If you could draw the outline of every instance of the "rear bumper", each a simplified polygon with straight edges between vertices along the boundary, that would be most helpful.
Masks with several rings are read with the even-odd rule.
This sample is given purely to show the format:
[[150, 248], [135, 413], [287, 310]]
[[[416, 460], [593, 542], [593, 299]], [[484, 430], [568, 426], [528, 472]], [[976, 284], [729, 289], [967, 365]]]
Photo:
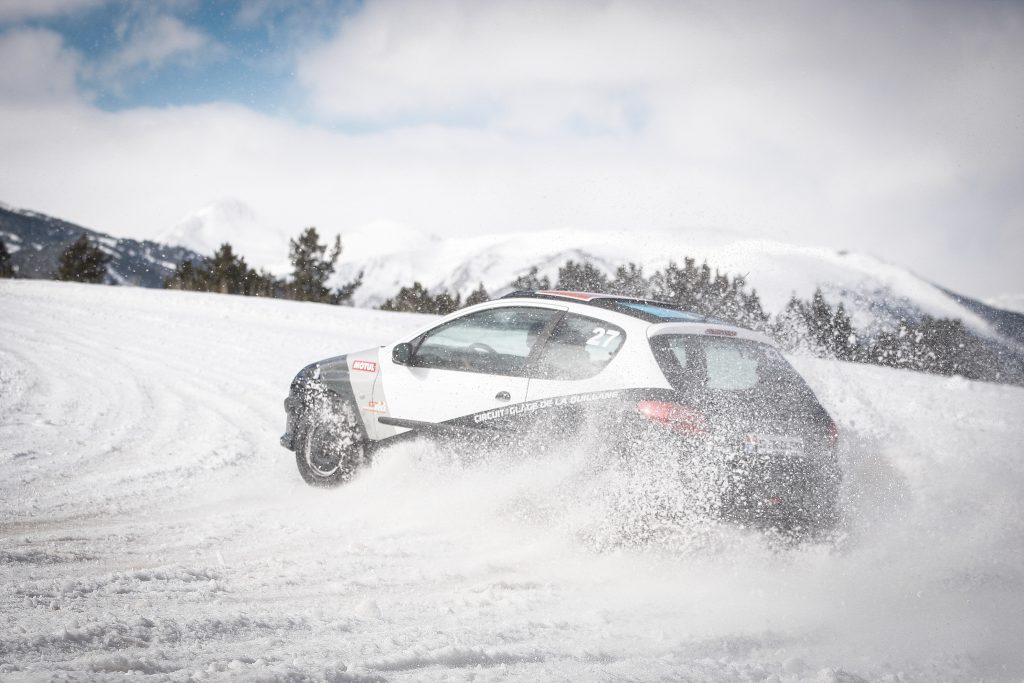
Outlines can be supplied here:
[[841, 472], [819, 458], [803, 460], [801, 465], [775, 462], [765, 467], [751, 467], [738, 471], [734, 469], [727, 473], [722, 499], [722, 511], [725, 518], [759, 527], [791, 531], [820, 531], [832, 528], [838, 521], [838, 501]]

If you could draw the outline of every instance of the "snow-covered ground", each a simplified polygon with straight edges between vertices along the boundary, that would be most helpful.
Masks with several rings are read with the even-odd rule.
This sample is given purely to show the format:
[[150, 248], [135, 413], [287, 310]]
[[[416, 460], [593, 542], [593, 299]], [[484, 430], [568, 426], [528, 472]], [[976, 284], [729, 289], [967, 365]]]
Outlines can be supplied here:
[[309, 361], [393, 339], [424, 321], [421, 316], [215, 295], [29, 281], [0, 282], [0, 680], [118, 678], [126, 671], [161, 680], [709, 680], [714, 681], [1021, 680], [1024, 665], [1024, 389], [808, 359], [794, 359], [844, 431], [848, 535], [836, 544], [793, 547], [738, 530], [708, 526], [680, 529], [646, 545], [624, 542], [629, 516], [613, 493], [623, 484], [578, 452], [553, 460], [524, 462], [420, 444], [391, 449], [351, 485], [330, 491], [308, 489], [277, 440], [283, 426], [282, 401], [293, 373]]

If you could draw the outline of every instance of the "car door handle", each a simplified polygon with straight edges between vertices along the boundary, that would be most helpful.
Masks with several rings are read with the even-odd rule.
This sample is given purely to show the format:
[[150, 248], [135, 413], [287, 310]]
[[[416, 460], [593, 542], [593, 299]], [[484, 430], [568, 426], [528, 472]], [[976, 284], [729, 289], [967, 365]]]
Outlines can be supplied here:
[[495, 399], [497, 400], [506, 402], [511, 400], [511, 394], [507, 391], [500, 391], [495, 395]]

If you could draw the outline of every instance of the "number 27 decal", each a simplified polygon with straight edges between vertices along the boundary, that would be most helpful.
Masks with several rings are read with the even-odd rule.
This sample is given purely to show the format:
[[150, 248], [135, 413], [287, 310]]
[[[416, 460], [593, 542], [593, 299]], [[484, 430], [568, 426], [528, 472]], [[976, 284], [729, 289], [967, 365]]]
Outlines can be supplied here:
[[606, 347], [617, 337], [620, 335], [620, 332], [615, 330], [610, 330], [600, 327], [595, 327], [593, 330], [593, 336], [587, 340], [586, 345], [592, 345]]

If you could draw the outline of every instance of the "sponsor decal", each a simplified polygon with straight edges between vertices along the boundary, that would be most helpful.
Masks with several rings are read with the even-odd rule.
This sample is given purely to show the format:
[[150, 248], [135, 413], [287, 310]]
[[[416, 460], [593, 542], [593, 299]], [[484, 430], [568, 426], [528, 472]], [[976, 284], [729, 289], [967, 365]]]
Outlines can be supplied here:
[[373, 372], [377, 372], [377, 365], [375, 361], [359, 360], [353, 360], [351, 366], [352, 370], [358, 371]]
[[720, 336], [737, 337], [737, 331], [715, 328], [707, 328], [704, 333], [710, 335]]
[[378, 413], [386, 413], [386, 405], [384, 401], [377, 401], [371, 400], [367, 402], [366, 407], [367, 412]]
[[520, 415], [538, 410], [561, 406], [581, 404], [610, 399], [619, 397], [620, 392], [617, 390], [585, 394], [567, 395], [535, 400], [482, 412], [473, 415], [473, 422], [479, 423], [510, 416]]

